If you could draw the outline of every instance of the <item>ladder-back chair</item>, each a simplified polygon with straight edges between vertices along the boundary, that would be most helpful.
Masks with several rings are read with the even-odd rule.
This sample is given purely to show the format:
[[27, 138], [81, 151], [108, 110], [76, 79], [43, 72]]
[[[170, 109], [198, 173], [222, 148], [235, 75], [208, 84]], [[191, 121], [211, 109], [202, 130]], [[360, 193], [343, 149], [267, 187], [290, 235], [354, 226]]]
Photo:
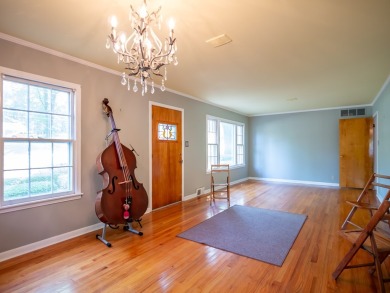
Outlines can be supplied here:
[[[375, 187], [383, 188], [390, 192], [390, 176], [373, 173], [367, 182], [365, 186], [356, 201], [346, 201], [346, 203], [352, 206], [352, 207], [341, 227], [342, 230], [345, 230], [349, 224], [357, 228], [361, 229], [363, 228], [351, 220], [358, 209], [363, 209], [369, 211], [371, 216], [373, 215], [374, 211], [378, 209], [379, 204], [370, 202], [369, 194], [370, 190]], [[385, 201], [390, 198], [390, 194], [388, 191], [384, 198]], [[389, 216], [388, 215], [383, 219], [388, 221]], [[385, 184], [381, 182], [377, 182], [378, 179], [388, 184]]]
[[226, 199], [230, 204], [230, 171], [229, 164], [217, 164], [219, 165], [214, 164], [216, 165], [211, 165], [211, 183], [210, 204], [216, 200], [214, 199]]
[[[386, 198], [376, 210], [368, 223], [363, 229], [353, 230], [341, 230], [340, 232], [343, 237], [353, 244], [348, 252], [341, 261], [332, 275], [332, 276], [336, 281], [344, 269], [349, 269], [367, 266], [374, 267], [369, 271], [372, 273], [376, 272], [378, 280], [380, 292], [385, 292], [385, 287], [384, 283], [390, 281], [390, 279], [383, 277], [381, 266], [382, 263], [390, 253], [390, 238], [386, 235], [377, 231], [374, 231], [377, 225], [388, 211], [390, 206], [390, 201]], [[355, 255], [361, 248], [373, 256], [373, 261], [374, 262], [354, 265], [349, 265], [349, 264]], [[390, 196], [390, 191], [386, 194]]]

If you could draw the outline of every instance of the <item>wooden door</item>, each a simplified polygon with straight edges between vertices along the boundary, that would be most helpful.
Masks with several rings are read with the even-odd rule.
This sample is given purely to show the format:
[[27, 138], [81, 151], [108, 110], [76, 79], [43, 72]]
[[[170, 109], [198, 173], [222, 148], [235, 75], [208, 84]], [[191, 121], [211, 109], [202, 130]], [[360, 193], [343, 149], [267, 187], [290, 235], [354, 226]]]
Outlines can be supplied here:
[[344, 187], [363, 188], [373, 171], [373, 120], [370, 116], [369, 118], [343, 119], [339, 120], [339, 147], [340, 157], [339, 161], [340, 173], [340, 187]]
[[156, 209], [182, 200], [182, 165], [183, 161], [182, 154], [182, 112], [177, 110], [165, 108], [160, 106], [152, 105], [152, 208]]

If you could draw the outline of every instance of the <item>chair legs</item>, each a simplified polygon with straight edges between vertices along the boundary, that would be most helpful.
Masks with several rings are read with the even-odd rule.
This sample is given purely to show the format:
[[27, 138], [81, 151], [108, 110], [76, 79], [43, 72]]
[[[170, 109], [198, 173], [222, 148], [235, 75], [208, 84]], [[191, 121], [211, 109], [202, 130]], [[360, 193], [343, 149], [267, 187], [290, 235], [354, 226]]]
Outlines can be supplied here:
[[[372, 273], [376, 272], [378, 280], [379, 292], [385, 292], [384, 282], [390, 281], [390, 279], [384, 279], [381, 267], [382, 263], [390, 253], [390, 239], [378, 232], [374, 231], [377, 225], [388, 211], [390, 204], [390, 200], [384, 200], [366, 226], [361, 230], [341, 231], [342, 235], [349, 241], [352, 243], [352, 246], [336, 268], [332, 275], [333, 279], [337, 280], [344, 269], [349, 269], [367, 266], [374, 267], [369, 271]], [[373, 262], [369, 263], [350, 265], [349, 264], [359, 250], [360, 248], [371, 254], [373, 258]], [[380, 243], [380, 249], [378, 249], [378, 243]]]

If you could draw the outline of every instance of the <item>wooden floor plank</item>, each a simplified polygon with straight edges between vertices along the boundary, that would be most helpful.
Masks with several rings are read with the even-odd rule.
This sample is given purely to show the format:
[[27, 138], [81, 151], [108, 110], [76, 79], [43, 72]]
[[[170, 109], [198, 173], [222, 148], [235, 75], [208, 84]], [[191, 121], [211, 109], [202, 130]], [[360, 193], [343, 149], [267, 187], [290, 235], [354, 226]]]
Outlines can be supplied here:
[[[331, 274], [350, 247], [349, 243], [337, 233], [349, 210], [344, 200], [355, 200], [361, 190], [331, 188], [247, 181], [231, 187], [231, 205], [236, 204], [296, 213], [306, 214], [308, 217], [282, 266], [276, 266], [176, 237], [180, 233], [225, 210], [228, 206], [227, 200], [218, 200], [210, 206], [207, 196], [179, 203], [153, 212], [143, 216], [143, 237], [121, 230], [108, 229], [107, 238], [112, 244], [112, 248], [108, 248], [95, 238], [97, 231], [18, 257], [0, 263], [0, 292], [279, 292], [377, 292], [376, 276], [369, 274], [367, 268], [362, 268], [344, 271], [336, 282], [332, 278]], [[354, 262], [365, 261], [371, 259], [363, 252], [359, 252]], [[359, 212], [357, 221], [364, 223], [369, 217], [368, 213]], [[384, 275], [389, 276], [390, 261], [386, 260], [384, 264]], [[390, 291], [390, 284], [386, 284], [386, 288]]]

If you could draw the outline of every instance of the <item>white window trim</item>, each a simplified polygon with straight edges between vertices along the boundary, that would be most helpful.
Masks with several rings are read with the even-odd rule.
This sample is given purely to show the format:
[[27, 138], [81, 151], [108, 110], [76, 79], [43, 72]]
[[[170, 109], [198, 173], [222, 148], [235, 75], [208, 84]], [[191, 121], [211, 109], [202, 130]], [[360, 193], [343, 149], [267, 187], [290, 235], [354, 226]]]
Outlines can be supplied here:
[[[32, 202], [21, 203], [10, 205], [0, 205], [0, 214], [15, 211], [41, 206], [78, 199], [83, 195], [81, 191], [81, 85], [42, 76], [3, 67], [0, 66], [0, 74], [8, 75], [29, 80], [35, 80], [40, 82], [54, 85], [73, 89], [74, 93], [74, 106], [75, 120], [74, 134], [75, 142], [73, 155], [74, 173], [74, 194], [72, 194], [34, 201]], [[2, 143], [0, 146], [0, 163], [3, 167], [3, 155]], [[0, 82], [0, 99], [2, 99], [2, 82]], [[3, 187], [3, 176], [0, 176], [0, 183]], [[2, 128], [2, 117], [0, 120], [0, 131]]]
[[[245, 123], [240, 122], [226, 119], [215, 116], [210, 115], [206, 115], [206, 174], [207, 174], [211, 173], [209, 168], [208, 170], [208, 121], [209, 119], [214, 120], [216, 120], [218, 124], [217, 130], [218, 148], [220, 144], [219, 139], [220, 139], [219, 134], [219, 123], [222, 122], [230, 123], [236, 125], [243, 126], [243, 136], [244, 156], [244, 163], [242, 164], [238, 164], [230, 166], [230, 169], [236, 169], [240, 168], [245, 167], [246, 163], [245, 162], [246, 155], [245, 148]], [[237, 142], [235, 142], [235, 147], [237, 147]], [[218, 160], [219, 158], [219, 153], [218, 155]]]

